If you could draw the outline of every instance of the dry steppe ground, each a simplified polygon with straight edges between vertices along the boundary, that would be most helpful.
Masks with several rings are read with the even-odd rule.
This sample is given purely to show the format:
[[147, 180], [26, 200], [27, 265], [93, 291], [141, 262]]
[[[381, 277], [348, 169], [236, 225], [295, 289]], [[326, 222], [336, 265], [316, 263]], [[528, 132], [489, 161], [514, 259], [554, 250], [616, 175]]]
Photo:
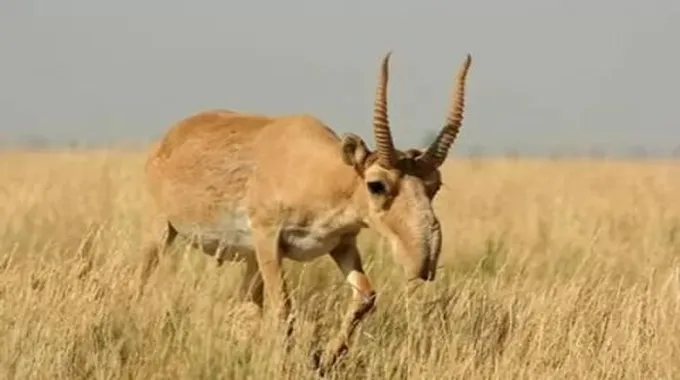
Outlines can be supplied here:
[[[445, 185], [435, 202], [444, 230], [443, 264], [436, 282], [407, 291], [401, 271], [371, 232], [362, 235], [365, 265], [379, 293], [378, 307], [361, 328], [349, 356], [332, 376], [341, 379], [680, 379], [680, 162], [639, 162], [461, 159], [444, 166]], [[308, 264], [286, 263], [288, 277], [300, 315], [294, 350], [286, 357], [270, 326], [253, 318], [253, 311], [236, 301], [241, 266], [228, 264], [218, 269], [209, 257], [180, 245], [152, 278], [143, 299], [135, 300], [140, 214], [143, 209], [142, 177], [143, 153], [101, 152], [1, 153], [0, 161], [0, 379], [313, 379], [308, 367], [310, 350], [326, 340], [344, 312], [350, 291], [328, 257]]]

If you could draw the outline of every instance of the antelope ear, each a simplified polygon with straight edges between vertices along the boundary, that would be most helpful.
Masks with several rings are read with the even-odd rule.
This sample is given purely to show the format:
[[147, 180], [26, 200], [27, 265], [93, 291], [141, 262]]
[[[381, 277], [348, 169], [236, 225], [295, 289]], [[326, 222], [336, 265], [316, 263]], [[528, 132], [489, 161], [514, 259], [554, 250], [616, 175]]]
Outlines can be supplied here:
[[362, 168], [365, 160], [368, 157], [369, 151], [363, 139], [357, 135], [348, 132], [341, 137], [341, 142], [342, 158], [345, 163], [358, 169]]

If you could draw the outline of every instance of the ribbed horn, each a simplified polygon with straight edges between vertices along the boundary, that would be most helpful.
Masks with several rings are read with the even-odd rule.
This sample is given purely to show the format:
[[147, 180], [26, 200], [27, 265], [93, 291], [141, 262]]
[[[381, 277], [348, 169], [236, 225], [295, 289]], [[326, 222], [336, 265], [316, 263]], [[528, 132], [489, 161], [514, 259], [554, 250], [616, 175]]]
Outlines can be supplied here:
[[392, 52], [390, 51], [384, 57], [382, 61], [380, 74], [377, 85], [374, 107], [374, 116], [373, 120], [374, 132], [379, 163], [383, 166], [389, 168], [395, 164], [396, 158], [395, 150], [388, 119], [387, 110], [387, 88], [389, 76], [389, 60]]
[[434, 167], [440, 167], [445, 160], [451, 147], [455, 140], [462, 124], [465, 101], [465, 89], [466, 79], [472, 60], [471, 55], [467, 54], [466, 59], [456, 75], [456, 82], [448, 115], [444, 126], [433, 143], [428, 148], [426, 152], [422, 155], [420, 159], [425, 161]]

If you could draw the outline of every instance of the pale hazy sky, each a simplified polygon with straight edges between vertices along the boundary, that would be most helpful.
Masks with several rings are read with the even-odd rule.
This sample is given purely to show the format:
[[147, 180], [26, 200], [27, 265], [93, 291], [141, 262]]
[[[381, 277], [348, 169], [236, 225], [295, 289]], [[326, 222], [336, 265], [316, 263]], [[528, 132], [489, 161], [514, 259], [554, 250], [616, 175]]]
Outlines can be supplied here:
[[441, 0], [303, 1], [149, 0], [2, 0], [0, 7], [0, 136], [42, 135], [54, 140], [132, 140], [157, 136], [173, 122], [201, 109], [223, 108], [266, 113], [312, 113], [339, 131], [360, 132], [372, 146], [371, 111], [379, 60], [391, 48], [390, 116], [397, 145], [421, 145], [424, 136], [442, 124], [455, 70], [469, 51], [474, 59], [468, 82], [467, 111], [458, 149], [479, 145], [489, 150], [512, 146], [537, 148], [570, 147], [586, 149], [594, 145], [622, 149], [634, 145], [667, 152], [680, 144], [680, 74], [680, 0], [557, 0], [469, 1]]

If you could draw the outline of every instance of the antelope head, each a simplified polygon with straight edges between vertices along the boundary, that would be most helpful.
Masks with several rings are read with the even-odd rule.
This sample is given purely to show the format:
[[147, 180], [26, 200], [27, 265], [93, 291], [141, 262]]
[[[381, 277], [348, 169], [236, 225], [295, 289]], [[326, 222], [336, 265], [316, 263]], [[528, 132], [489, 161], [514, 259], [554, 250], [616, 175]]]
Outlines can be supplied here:
[[440, 224], [432, 206], [432, 202], [441, 185], [440, 167], [445, 160], [462, 124], [466, 78], [471, 62], [469, 53], [457, 74], [449, 112], [444, 125], [434, 142], [425, 149], [410, 149], [402, 151], [395, 148], [391, 134], [387, 113], [387, 89], [390, 52], [383, 57], [376, 93], [373, 124], [376, 148], [371, 152], [359, 135], [345, 134], [342, 138], [342, 153], [345, 164], [352, 166], [361, 180], [356, 199], [366, 224], [374, 229], [389, 241], [395, 258], [403, 267], [408, 278], [430, 281], [435, 279], [437, 263], [440, 255], [442, 234]]

